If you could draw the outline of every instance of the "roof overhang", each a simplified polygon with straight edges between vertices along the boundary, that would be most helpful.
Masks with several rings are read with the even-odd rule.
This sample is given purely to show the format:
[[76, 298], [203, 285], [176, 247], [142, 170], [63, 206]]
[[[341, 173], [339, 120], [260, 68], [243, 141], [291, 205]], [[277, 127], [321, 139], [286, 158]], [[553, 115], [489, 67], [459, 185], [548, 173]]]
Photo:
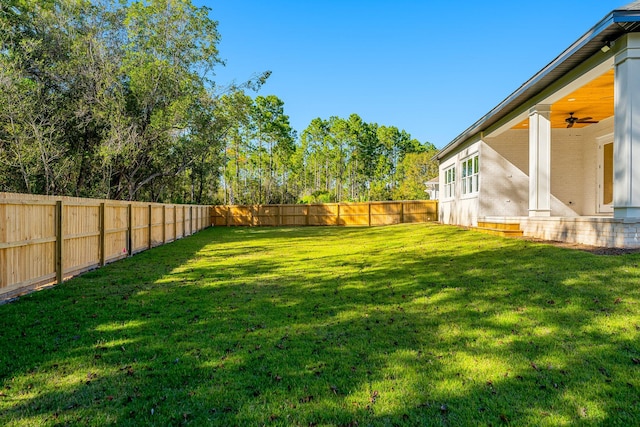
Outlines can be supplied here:
[[623, 35], [627, 33], [640, 31], [640, 1], [636, 1], [621, 8], [612, 11], [562, 53], [495, 107], [459, 135], [436, 154], [435, 159], [440, 160], [458, 147], [472, 140], [478, 140], [484, 132], [516, 110], [529, 100], [546, 89], [579, 65], [600, 52], [603, 47], [609, 45]]

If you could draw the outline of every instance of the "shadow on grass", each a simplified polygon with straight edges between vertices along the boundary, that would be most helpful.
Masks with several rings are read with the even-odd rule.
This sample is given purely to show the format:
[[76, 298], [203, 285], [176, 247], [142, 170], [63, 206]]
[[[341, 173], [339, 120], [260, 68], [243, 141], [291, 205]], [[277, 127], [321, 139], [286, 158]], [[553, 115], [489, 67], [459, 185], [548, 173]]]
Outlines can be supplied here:
[[362, 229], [312, 228], [212, 229], [80, 277], [50, 291], [35, 294], [0, 309], [0, 380], [0, 420], [3, 424], [238, 425], [365, 425], [572, 424], [640, 424], [640, 374], [638, 256], [603, 257], [524, 241], [499, 239], [448, 227], [430, 225]]

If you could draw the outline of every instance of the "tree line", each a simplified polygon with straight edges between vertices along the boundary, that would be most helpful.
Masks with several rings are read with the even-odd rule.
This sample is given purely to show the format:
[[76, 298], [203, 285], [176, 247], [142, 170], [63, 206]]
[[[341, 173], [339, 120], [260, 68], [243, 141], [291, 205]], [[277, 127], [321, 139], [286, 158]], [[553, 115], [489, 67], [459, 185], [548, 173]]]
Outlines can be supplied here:
[[282, 203], [406, 199], [425, 198], [424, 182], [438, 173], [432, 159], [436, 147], [413, 139], [405, 130], [364, 122], [356, 113], [347, 118], [314, 119], [299, 135], [292, 129], [282, 101], [276, 95], [252, 96], [267, 82], [270, 72], [264, 72], [243, 83], [218, 87], [213, 69], [223, 65], [217, 48], [220, 35], [207, 7], [196, 8], [189, 0], [156, 0], [124, 2], [113, 0], [6, 0], [0, 4], [0, 191], [131, 200], [203, 203]]

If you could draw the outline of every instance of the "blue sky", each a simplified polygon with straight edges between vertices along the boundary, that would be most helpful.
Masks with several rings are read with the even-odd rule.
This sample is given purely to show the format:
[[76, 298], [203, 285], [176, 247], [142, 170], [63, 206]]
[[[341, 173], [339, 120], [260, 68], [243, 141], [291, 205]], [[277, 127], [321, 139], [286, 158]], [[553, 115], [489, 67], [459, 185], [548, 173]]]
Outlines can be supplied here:
[[221, 36], [220, 55], [227, 65], [216, 70], [216, 84], [223, 86], [233, 81], [240, 82], [262, 71], [271, 70], [273, 74], [258, 94], [265, 95], [273, 94], [282, 99], [293, 126], [300, 134], [314, 117], [347, 116], [357, 113], [367, 122], [399, 127], [423, 142], [428, 141], [441, 148], [510, 94], [614, 9], [628, 2], [623, 1], [589, 0], [562, 2], [555, 0], [518, 1], [376, 0], [194, 0], [195, 5], [211, 7], [210, 16], [218, 22]]

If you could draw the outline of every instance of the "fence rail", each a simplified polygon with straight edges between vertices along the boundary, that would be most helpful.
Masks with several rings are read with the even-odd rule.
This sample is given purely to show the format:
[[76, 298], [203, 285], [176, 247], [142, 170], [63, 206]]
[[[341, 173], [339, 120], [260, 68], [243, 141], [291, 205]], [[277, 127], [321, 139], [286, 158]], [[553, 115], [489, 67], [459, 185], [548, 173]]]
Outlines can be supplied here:
[[170, 242], [210, 226], [210, 206], [190, 205], [175, 205], [30, 195], [7, 193], [0, 193], [0, 301], [44, 285], [58, 283], [67, 278], [159, 245]]
[[211, 211], [211, 223], [217, 226], [316, 226], [323, 225], [346, 226], [365, 226], [388, 225], [403, 223], [415, 223], [433, 221], [437, 220], [438, 201], [403, 201], [381, 202], [349, 203], [313, 204], [305, 205], [250, 205], [214, 206]]

